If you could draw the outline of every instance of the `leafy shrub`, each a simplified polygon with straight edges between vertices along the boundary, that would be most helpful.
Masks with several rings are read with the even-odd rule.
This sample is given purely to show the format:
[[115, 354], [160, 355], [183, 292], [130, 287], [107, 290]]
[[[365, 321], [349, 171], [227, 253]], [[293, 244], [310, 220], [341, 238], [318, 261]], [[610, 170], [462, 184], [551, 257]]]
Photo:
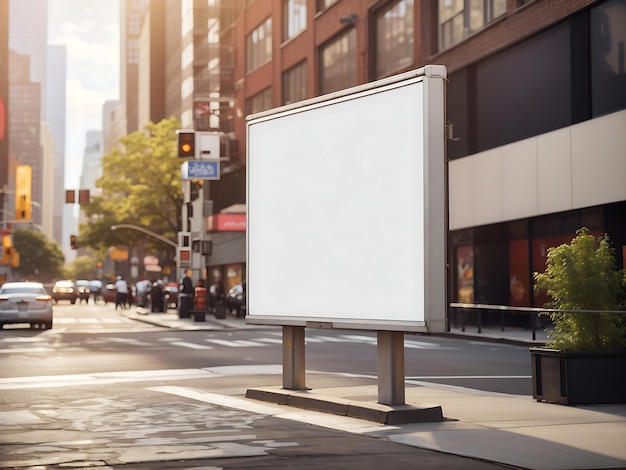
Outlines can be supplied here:
[[[549, 249], [547, 255], [547, 266], [544, 273], [533, 273], [536, 290], [545, 292], [553, 299], [545, 307], [561, 310], [581, 310], [616, 311], [624, 307], [626, 278], [623, 271], [617, 269], [614, 252], [607, 235], [597, 238], [590, 234], [587, 228], [577, 230], [576, 236], [569, 245], [565, 244]], [[626, 314], [607, 313], [544, 312], [554, 322], [554, 330], [549, 333], [550, 342], [546, 346], [560, 350], [613, 350], [626, 348]]]

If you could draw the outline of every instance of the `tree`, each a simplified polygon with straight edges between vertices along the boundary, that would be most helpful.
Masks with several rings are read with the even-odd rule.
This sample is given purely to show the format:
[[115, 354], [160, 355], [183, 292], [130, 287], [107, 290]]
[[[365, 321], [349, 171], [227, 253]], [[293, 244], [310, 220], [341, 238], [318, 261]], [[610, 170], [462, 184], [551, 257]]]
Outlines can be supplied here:
[[65, 277], [63, 270], [64, 257], [60, 246], [55, 242], [48, 240], [41, 232], [25, 229], [18, 229], [13, 232], [14, 245], [20, 256], [20, 266], [16, 270], [21, 277], [40, 280], [46, 282]]
[[[552, 299], [548, 307], [563, 310], [584, 310], [617, 311], [624, 296], [625, 277], [623, 272], [617, 269], [614, 253], [607, 236], [596, 238], [590, 234], [587, 228], [581, 228], [569, 245], [565, 244], [548, 250], [546, 269], [544, 273], [534, 273], [535, 289], [546, 292]], [[553, 348], [563, 350], [587, 350], [620, 349], [626, 347], [626, 323], [623, 315], [612, 313], [580, 313], [554, 312], [548, 314], [554, 322], [554, 329], [549, 336], [552, 341], [547, 345]]]
[[86, 279], [88, 280], [97, 278], [97, 260], [90, 256], [79, 256], [68, 266], [66, 268], [68, 278], [75, 279]]
[[[118, 224], [127, 223], [141, 226], [175, 241], [180, 226], [181, 208], [183, 202], [182, 185], [180, 174], [180, 161], [177, 155], [176, 129], [181, 128], [178, 119], [171, 118], [155, 124], [150, 122], [143, 132], [138, 131], [120, 139], [120, 146], [102, 158], [102, 175], [95, 184], [102, 189], [101, 194], [92, 196], [92, 202], [81, 207], [89, 219], [89, 223], [81, 224], [79, 232], [79, 246], [88, 247], [101, 257], [109, 246], [127, 246], [147, 238], [139, 232], [131, 231], [111, 231], [110, 226]], [[169, 246], [151, 238], [146, 240], [148, 246], [158, 250]]]

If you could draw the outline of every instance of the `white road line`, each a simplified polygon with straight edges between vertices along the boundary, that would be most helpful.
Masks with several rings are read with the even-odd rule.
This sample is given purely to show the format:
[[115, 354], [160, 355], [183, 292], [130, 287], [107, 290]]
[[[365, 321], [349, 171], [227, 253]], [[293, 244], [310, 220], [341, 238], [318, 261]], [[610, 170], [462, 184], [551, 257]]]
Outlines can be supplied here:
[[213, 349], [213, 347], [212, 346], [204, 345], [193, 343], [178, 341], [174, 341], [176, 342], [171, 342], [170, 344], [188, 348], [193, 349]]
[[209, 339], [205, 339], [205, 341], [219, 345], [223, 346], [234, 347], [241, 347], [262, 346], [266, 345], [256, 342], [243, 340], [231, 340]]
[[32, 353], [45, 352], [49, 352], [53, 351], [53, 349], [42, 347], [34, 347], [30, 348], [18, 348], [2, 349], [0, 350], [0, 354], [23, 353]]
[[257, 338], [256, 341], [273, 344], [282, 344], [283, 342], [283, 340], [282, 339], [274, 338]]
[[160, 370], [113, 372], [52, 376], [21, 377], [13, 378], [0, 378], [0, 390], [9, 390], [39, 388], [56, 387], [63, 387], [81, 385], [99, 385], [142, 381], [165, 380], [179, 380], [201, 378], [216, 377], [215, 373], [208, 369], [171, 369], [169, 370]]

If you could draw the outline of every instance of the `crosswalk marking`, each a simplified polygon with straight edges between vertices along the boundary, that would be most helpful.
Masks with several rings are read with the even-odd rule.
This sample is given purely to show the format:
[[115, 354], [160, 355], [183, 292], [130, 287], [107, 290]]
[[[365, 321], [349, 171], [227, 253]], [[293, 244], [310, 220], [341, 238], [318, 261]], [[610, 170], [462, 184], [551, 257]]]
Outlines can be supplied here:
[[188, 348], [193, 349], [213, 349], [213, 347], [208, 345], [204, 345], [195, 343], [184, 342], [180, 341], [175, 341], [170, 343], [170, 344]]
[[262, 346], [266, 345], [258, 342], [242, 340], [230, 340], [210, 339], [206, 339], [205, 341], [224, 346], [235, 347], [239, 347]]
[[[216, 346], [234, 348], [263, 347], [281, 345], [283, 342], [282, 338], [270, 337], [255, 338], [254, 340], [206, 338], [202, 341], [210, 344], [203, 344], [201, 339], [196, 342], [184, 341], [179, 337], [160, 338], [155, 342], [141, 341], [134, 338], [102, 337], [101, 342], [112, 344], [126, 344], [144, 347], [157, 347], [159, 342], [166, 342], [172, 345], [185, 348], [201, 350], [212, 349]], [[377, 341], [376, 336], [354, 335], [339, 335], [335, 337], [326, 335], [315, 335], [306, 338], [306, 343], [357, 343], [376, 347]], [[457, 348], [445, 347], [433, 342], [405, 339], [404, 346], [408, 349], [419, 349], [448, 350]], [[38, 343], [39, 348], [8, 348], [4, 350], [0, 349], [0, 352], [41, 352], [48, 351], [45, 346], [49, 346], [47, 337], [43, 336], [30, 341]], [[59, 323], [93, 323], [105, 319], [91, 318], [63, 318]], [[116, 323], [113, 319], [107, 319], [101, 323], [109, 324]], [[0, 344], [12, 340], [0, 338]]]
[[57, 324], [97, 324], [101, 323], [106, 324], [134, 323], [136, 323], [132, 320], [127, 318], [120, 318], [108, 317], [104, 318], [86, 317], [79, 318], [73, 317], [54, 317], [53, 322]]

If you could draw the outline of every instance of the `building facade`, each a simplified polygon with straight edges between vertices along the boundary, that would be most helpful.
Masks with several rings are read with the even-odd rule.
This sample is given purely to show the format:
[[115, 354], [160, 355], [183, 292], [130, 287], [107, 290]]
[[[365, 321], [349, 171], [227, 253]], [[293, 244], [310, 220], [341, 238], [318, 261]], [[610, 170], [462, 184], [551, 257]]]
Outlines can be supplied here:
[[[624, 63], [626, 4], [623, 0], [589, 1], [543, 0], [425, 1], [403, 0], [377, 1], [338, 0], [334, 1], [285, 0], [280, 2], [247, 1], [237, 13], [234, 130], [241, 149], [245, 148], [245, 115], [432, 64], [446, 65], [449, 76], [447, 103], [449, 179], [449, 301], [518, 306], [542, 306], [546, 299], [532, 292], [532, 272], [544, 270], [547, 248], [571, 240], [577, 229], [586, 226], [598, 234], [607, 233], [613, 242], [619, 267], [623, 267], [626, 249], [626, 150], [623, 130], [626, 126], [626, 74]], [[519, 320], [523, 325], [529, 318], [520, 314]]]
[[[448, 71], [447, 108], [447, 148], [448, 186], [448, 301], [526, 307], [542, 306], [547, 298], [533, 294], [532, 272], [544, 270], [547, 248], [569, 241], [583, 225], [597, 234], [607, 233], [614, 244], [618, 266], [623, 268], [626, 255], [626, 132], [626, 78], [624, 45], [626, 41], [626, 0], [281, 0], [199, 1], [169, 0], [166, 7], [170, 13], [180, 10], [180, 18], [168, 17], [166, 70], [167, 110], [179, 116], [183, 127], [214, 130], [229, 134], [226, 169], [219, 182], [212, 182], [206, 196], [212, 201], [212, 215], [206, 220], [214, 245], [209, 276], [221, 276], [227, 286], [245, 279], [245, 235], [231, 230], [242, 222], [217, 223], [245, 208], [246, 115], [351, 87], [431, 64], [445, 65]], [[528, 326], [529, 317], [512, 313], [506, 321]]]

